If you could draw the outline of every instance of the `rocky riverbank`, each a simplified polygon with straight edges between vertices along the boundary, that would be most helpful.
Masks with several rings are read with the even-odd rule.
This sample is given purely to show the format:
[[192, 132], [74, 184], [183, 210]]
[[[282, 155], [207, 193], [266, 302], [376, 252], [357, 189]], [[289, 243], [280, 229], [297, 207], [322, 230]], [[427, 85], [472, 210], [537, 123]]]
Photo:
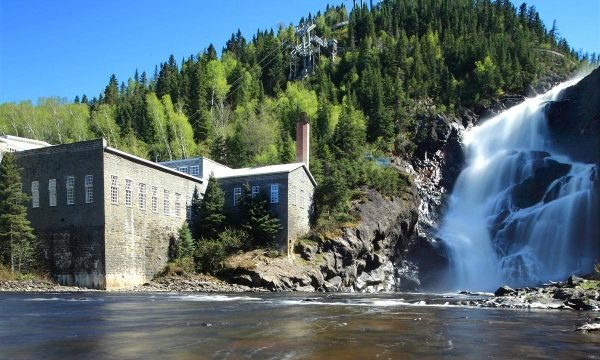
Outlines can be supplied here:
[[[250, 288], [246, 286], [228, 283], [211, 276], [199, 274], [183, 274], [179, 275], [170, 275], [154, 279], [144, 284], [131, 289], [114, 290], [118, 292], [248, 292], [267, 291], [266, 289], [258, 288]], [[37, 280], [0, 280], [0, 292], [45, 292], [49, 293], [58, 292], [97, 292], [101, 290], [72, 286], [64, 286], [49, 280], [35, 279]]]
[[34, 279], [36, 280], [0, 280], [0, 292], [80, 292], [99, 291], [97, 290], [73, 286], [64, 286], [48, 280]]
[[[566, 282], [553, 282], [537, 287], [530, 287], [513, 289], [505, 285], [497, 289], [495, 293], [472, 300], [462, 300], [453, 303], [457, 305], [464, 305], [482, 307], [498, 308], [549, 309], [560, 309], [582, 311], [600, 311], [600, 280], [586, 279], [575, 276], [571, 276]], [[462, 294], [470, 295], [466, 291]]]

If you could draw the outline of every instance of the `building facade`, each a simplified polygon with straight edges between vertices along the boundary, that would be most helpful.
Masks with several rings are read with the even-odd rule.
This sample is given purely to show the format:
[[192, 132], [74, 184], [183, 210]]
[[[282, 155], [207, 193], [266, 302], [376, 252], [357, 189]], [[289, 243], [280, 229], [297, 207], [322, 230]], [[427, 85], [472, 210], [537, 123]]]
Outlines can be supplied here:
[[237, 169], [229, 175], [217, 178], [220, 187], [225, 191], [225, 210], [234, 217], [239, 216], [239, 200], [242, 194], [243, 188], [247, 183], [254, 197], [261, 192], [267, 200], [271, 209], [277, 216], [283, 228], [278, 235], [280, 250], [288, 256], [292, 254], [295, 240], [310, 231], [310, 222], [313, 212], [313, 199], [316, 186], [316, 182], [304, 163], [287, 164], [267, 166], [255, 168]]
[[202, 187], [202, 180], [109, 147], [104, 139], [96, 140], [23, 151], [15, 154], [18, 166], [22, 168], [23, 191], [31, 196], [28, 215], [36, 234], [41, 241], [45, 257], [52, 273], [61, 284], [104, 289], [114, 289], [134, 286], [149, 280], [167, 264], [169, 242], [186, 220], [186, 209], [190, 201], [195, 187]]

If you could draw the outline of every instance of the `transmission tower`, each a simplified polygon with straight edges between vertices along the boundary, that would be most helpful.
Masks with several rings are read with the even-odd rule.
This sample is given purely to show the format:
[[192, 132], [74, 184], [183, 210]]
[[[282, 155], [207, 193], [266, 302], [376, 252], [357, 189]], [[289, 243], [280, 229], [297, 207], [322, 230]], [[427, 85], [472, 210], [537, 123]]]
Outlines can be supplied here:
[[320, 61], [321, 51], [330, 56], [332, 61], [335, 61], [335, 57], [337, 53], [337, 40], [323, 38], [311, 33], [317, 26], [311, 23], [301, 23], [296, 29], [297, 45], [291, 50], [291, 56], [289, 78], [291, 80], [307, 77], [313, 73], [315, 66]]

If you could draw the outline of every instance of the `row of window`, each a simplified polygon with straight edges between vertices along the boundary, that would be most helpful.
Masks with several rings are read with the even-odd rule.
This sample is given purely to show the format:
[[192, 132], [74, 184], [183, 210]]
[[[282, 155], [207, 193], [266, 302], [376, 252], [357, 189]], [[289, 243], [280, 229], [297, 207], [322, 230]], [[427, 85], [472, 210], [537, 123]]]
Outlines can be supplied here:
[[[75, 205], [75, 176], [67, 176], [65, 181], [66, 193], [66, 205]], [[93, 203], [94, 199], [93, 184], [93, 175], [85, 175], [84, 181], [85, 203]], [[49, 179], [48, 184], [48, 195], [49, 197], [48, 202], [50, 207], [57, 207], [57, 179]], [[31, 186], [31, 190], [32, 208], [40, 208], [40, 185], [39, 181], [32, 181]]]
[[193, 165], [195, 166], [190, 166], [188, 169], [188, 166], [179, 167], [177, 170], [180, 172], [192, 175], [193, 176], [199, 176], [199, 165]]
[[[279, 203], [279, 184], [270, 184], [270, 203]], [[241, 197], [242, 191], [242, 187], [235, 187], [233, 193], [233, 205], [236, 206], [238, 205]], [[260, 186], [251, 186], [251, 195], [254, 199], [260, 192]]]
[[290, 187], [291, 201], [291, 205], [295, 206], [299, 206], [302, 210], [303, 209], [307, 208], [307, 200], [308, 200], [305, 195], [305, 190], [296, 188], [293, 186]]
[[[119, 203], [119, 183], [118, 176], [111, 174], [110, 199], [111, 204], [118, 205]], [[138, 206], [140, 210], [147, 210], [147, 187], [145, 183], [138, 183]], [[133, 189], [134, 187], [132, 179], [125, 179], [125, 206], [129, 207], [133, 207]], [[151, 186], [151, 200], [150, 204], [152, 212], [157, 213], [159, 212], [159, 188], [156, 186]], [[163, 191], [163, 214], [167, 216], [172, 215], [171, 210], [171, 194], [169, 190], [165, 189]], [[179, 193], [175, 193], [174, 196], [175, 203], [174, 204], [173, 215], [176, 217], [182, 217], [182, 195]], [[187, 217], [189, 217], [191, 199], [186, 203], [187, 211]]]

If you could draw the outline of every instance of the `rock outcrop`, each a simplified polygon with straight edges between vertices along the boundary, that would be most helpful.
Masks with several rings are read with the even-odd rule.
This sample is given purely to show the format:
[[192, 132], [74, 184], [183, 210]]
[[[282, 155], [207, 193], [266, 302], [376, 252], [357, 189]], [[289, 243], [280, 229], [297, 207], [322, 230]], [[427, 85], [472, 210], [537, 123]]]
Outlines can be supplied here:
[[552, 102], [547, 105], [545, 110], [552, 137], [556, 145], [563, 148], [576, 160], [588, 163], [600, 163], [600, 68], [597, 68], [575, 85], [564, 90], [557, 101]]
[[393, 261], [398, 247], [403, 249], [410, 244], [418, 216], [418, 198], [414, 187], [401, 198], [397, 197], [387, 199], [374, 190], [366, 190], [365, 198], [355, 203], [355, 210], [358, 215], [357, 225], [342, 228], [339, 233], [310, 240], [301, 240], [297, 245], [295, 259], [281, 258], [271, 258], [255, 252], [236, 256], [230, 259], [227, 266], [226, 276], [229, 281], [242, 285], [265, 288], [272, 291], [296, 290], [301, 291], [359, 291], [368, 292], [393, 291], [400, 286]]

